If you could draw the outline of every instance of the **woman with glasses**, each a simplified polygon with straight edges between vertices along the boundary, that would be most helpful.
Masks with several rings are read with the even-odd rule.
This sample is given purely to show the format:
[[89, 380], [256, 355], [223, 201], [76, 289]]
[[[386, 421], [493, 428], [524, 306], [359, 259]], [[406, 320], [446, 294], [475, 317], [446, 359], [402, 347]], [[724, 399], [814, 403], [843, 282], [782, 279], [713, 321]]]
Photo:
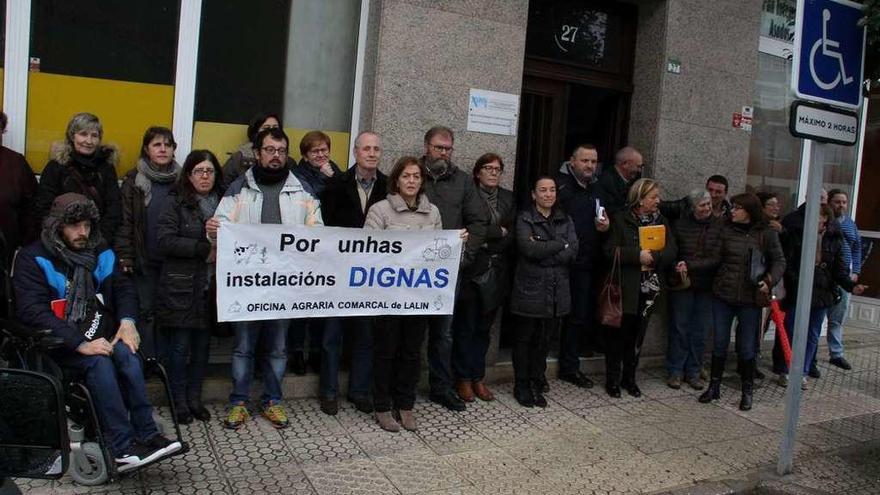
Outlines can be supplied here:
[[569, 287], [569, 266], [576, 258], [578, 251], [578, 242], [573, 221], [557, 204], [556, 181], [549, 177], [540, 177], [534, 184], [531, 195], [533, 201], [532, 205], [517, 215], [515, 231], [518, 256], [510, 304], [510, 311], [521, 318], [516, 330], [513, 358], [515, 381], [514, 396], [518, 403], [525, 407], [547, 407], [547, 401], [543, 395], [549, 339], [558, 329], [562, 319], [569, 314], [572, 304]]
[[213, 215], [222, 195], [222, 172], [216, 157], [208, 150], [194, 150], [187, 156], [177, 183], [159, 220], [158, 235], [159, 253], [165, 257], [158, 285], [157, 322], [165, 328], [170, 341], [169, 371], [178, 422], [186, 424], [192, 422], [194, 417], [201, 421], [210, 420], [210, 412], [202, 405], [201, 394], [214, 316], [212, 291], [215, 253], [206, 235], [206, 223]]
[[500, 180], [505, 167], [501, 157], [494, 153], [486, 153], [477, 159], [473, 169], [473, 179], [481, 200], [480, 204], [486, 210], [489, 221], [486, 229], [485, 242], [475, 250], [473, 263], [461, 273], [459, 303], [455, 310], [452, 366], [457, 382], [457, 392], [462, 401], [471, 402], [477, 397], [484, 401], [494, 400], [494, 395], [483, 382], [485, 376], [486, 356], [490, 340], [490, 329], [508, 291], [508, 255], [514, 239], [515, 202], [512, 191], [500, 187]]
[[329, 136], [322, 132], [315, 130], [305, 134], [301, 140], [299, 146], [302, 157], [299, 163], [293, 170], [295, 176], [303, 183], [304, 187], [317, 198], [322, 194], [326, 183], [331, 178], [341, 174], [341, 169], [330, 158], [331, 141]]
[[778, 235], [773, 229], [769, 228], [758, 197], [752, 193], [742, 193], [731, 198], [731, 219], [722, 232], [719, 247], [714, 256], [718, 267], [713, 282], [713, 296], [714, 342], [712, 356], [709, 388], [698, 398], [700, 402], [707, 403], [720, 398], [720, 385], [723, 374], [730, 338], [732, 320], [736, 317], [738, 321], [736, 329], [736, 344], [742, 388], [742, 393], [739, 408], [744, 411], [750, 410], [752, 406], [756, 349], [762, 308], [769, 300], [771, 291], [783, 276], [786, 264]]
[[144, 134], [139, 158], [135, 168], [126, 175], [121, 186], [122, 208], [122, 221], [116, 234], [114, 249], [124, 272], [134, 277], [138, 291], [140, 317], [139, 326], [143, 339], [142, 349], [147, 356], [156, 357], [163, 361], [166, 356], [166, 347], [161, 330], [155, 325], [154, 306], [158, 280], [163, 258], [158, 248], [158, 218], [169, 201], [169, 193], [182, 168], [174, 159], [176, 144], [171, 130], [165, 127], [150, 127]]
[[[625, 208], [613, 214], [609, 236], [603, 248], [608, 262], [619, 256], [622, 313], [620, 328], [608, 328], [606, 336], [606, 393], [613, 398], [621, 398], [621, 387], [632, 397], [641, 397], [641, 391], [636, 382], [636, 373], [641, 349], [651, 314], [665, 278], [666, 272], [674, 266], [677, 253], [676, 241], [667, 221], [660, 213], [661, 191], [658, 182], [645, 178], [635, 180], [629, 189]], [[664, 231], [664, 242], [656, 245], [643, 245], [641, 231], [644, 227]]]
[[[223, 166], [223, 186], [226, 187], [259, 161], [256, 155], [253, 140], [260, 131], [271, 128], [281, 128], [279, 115], [272, 113], [258, 113], [253, 117], [248, 125], [246, 133], [248, 141], [240, 145], [236, 151], [230, 154], [229, 158]], [[292, 169], [296, 163], [293, 159], [288, 157], [287, 162], [288, 169]]]

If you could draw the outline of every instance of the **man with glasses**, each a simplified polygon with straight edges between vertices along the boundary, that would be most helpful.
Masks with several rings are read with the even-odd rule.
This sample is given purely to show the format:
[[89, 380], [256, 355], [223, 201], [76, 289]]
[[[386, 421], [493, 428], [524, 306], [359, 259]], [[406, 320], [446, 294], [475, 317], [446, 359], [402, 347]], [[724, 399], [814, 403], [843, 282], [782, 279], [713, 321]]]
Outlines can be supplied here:
[[[210, 238], [216, 238], [217, 229], [224, 223], [303, 225], [323, 225], [319, 203], [304, 187], [286, 166], [290, 139], [280, 128], [269, 128], [259, 132], [253, 140], [253, 150], [258, 159], [257, 165], [247, 170], [243, 177], [235, 181], [226, 192], [206, 230]], [[237, 430], [250, 418], [247, 406], [249, 400], [255, 348], [261, 334], [265, 350], [260, 357], [264, 383], [264, 392], [261, 398], [261, 413], [276, 428], [288, 427], [289, 422], [286, 412], [280, 403], [282, 396], [282, 381], [287, 367], [287, 329], [290, 322], [285, 320], [274, 320], [238, 322], [234, 324], [235, 340], [231, 367], [232, 371], [233, 389], [230, 395], [230, 406], [225, 423], [226, 427]]]
[[[452, 161], [454, 135], [450, 127], [436, 126], [427, 131], [424, 138], [425, 153], [419, 161], [428, 169], [424, 187], [429, 200], [439, 208], [444, 229], [467, 229], [469, 237], [466, 242], [469, 247], [482, 245], [489, 214], [481, 205], [479, 196], [471, 176], [454, 165]], [[428, 351], [430, 400], [451, 410], [462, 411], [466, 409], [465, 403], [453, 391], [451, 360], [453, 341], [452, 323], [453, 315], [430, 317]], [[472, 252], [468, 247], [463, 254], [463, 264], [467, 264]]]
[[579, 350], [582, 337], [589, 331], [588, 326], [590, 322], [595, 299], [593, 295], [593, 259], [600, 259], [601, 236], [599, 232], [606, 232], [610, 224], [608, 215], [597, 208], [601, 203], [598, 199], [594, 184], [595, 174], [598, 164], [597, 148], [591, 144], [581, 144], [575, 148], [569, 160], [563, 163], [556, 177], [558, 201], [564, 210], [573, 220], [579, 246], [577, 258], [569, 271], [571, 296], [573, 301], [580, 301], [572, 306], [572, 311], [563, 327], [560, 337], [559, 378], [582, 388], [589, 388], [593, 386], [592, 381], [580, 371]]

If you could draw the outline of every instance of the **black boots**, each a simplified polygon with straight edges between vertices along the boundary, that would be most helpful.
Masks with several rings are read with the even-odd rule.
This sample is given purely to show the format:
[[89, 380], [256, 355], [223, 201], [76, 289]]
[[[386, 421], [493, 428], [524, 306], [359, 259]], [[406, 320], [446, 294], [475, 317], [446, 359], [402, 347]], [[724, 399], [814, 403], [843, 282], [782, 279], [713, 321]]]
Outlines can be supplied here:
[[741, 373], [742, 386], [742, 394], [739, 409], [742, 411], [746, 411], [751, 410], [752, 407], [753, 395], [755, 362], [750, 360], [741, 362], [742, 374]]
[[711, 401], [720, 399], [720, 386], [723, 375], [725, 361], [725, 357], [720, 357], [712, 356], [710, 381], [706, 391], [697, 399], [701, 403], [710, 403]]

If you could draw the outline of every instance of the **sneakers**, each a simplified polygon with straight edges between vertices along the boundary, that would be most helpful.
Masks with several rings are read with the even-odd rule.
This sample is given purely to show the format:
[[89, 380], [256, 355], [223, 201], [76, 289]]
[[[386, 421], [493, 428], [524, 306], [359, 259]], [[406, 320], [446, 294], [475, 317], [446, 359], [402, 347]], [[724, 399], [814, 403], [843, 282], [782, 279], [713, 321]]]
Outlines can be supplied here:
[[232, 405], [228, 411], [226, 419], [224, 421], [224, 427], [231, 429], [237, 429], [244, 425], [250, 418], [250, 414], [244, 402], [240, 402]]
[[155, 446], [147, 445], [134, 441], [122, 454], [115, 458], [118, 472], [123, 473], [134, 469], [154, 461], [158, 459], [164, 455], [163, 449]]
[[279, 429], [289, 427], [289, 420], [286, 411], [278, 402], [270, 400], [262, 406], [261, 415], [269, 421], [274, 427]]
[[851, 364], [842, 356], [834, 357], [829, 360], [829, 363], [844, 370], [851, 370], [852, 368]]
[[806, 391], [808, 388], [808, 381], [807, 377], [803, 377], [801, 385], [801, 390]]
[[161, 435], [156, 435], [146, 442], [149, 447], [161, 449], [161, 456], [169, 455], [181, 450], [183, 446], [180, 441], [173, 441], [166, 438]]
[[681, 388], [682, 382], [682, 377], [675, 375], [671, 375], [667, 378], [666, 383], [669, 388], [677, 390]]

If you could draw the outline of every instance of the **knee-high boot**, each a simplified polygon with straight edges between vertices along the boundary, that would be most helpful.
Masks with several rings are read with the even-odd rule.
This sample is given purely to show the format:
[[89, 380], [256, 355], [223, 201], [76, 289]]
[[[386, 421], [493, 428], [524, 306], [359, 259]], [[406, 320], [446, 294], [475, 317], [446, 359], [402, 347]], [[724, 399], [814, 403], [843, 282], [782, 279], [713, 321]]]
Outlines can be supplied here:
[[745, 411], [752, 409], [755, 364], [750, 360], [748, 361], [742, 361], [741, 365], [742, 371], [741, 377], [742, 383], [742, 394], [739, 409]]

